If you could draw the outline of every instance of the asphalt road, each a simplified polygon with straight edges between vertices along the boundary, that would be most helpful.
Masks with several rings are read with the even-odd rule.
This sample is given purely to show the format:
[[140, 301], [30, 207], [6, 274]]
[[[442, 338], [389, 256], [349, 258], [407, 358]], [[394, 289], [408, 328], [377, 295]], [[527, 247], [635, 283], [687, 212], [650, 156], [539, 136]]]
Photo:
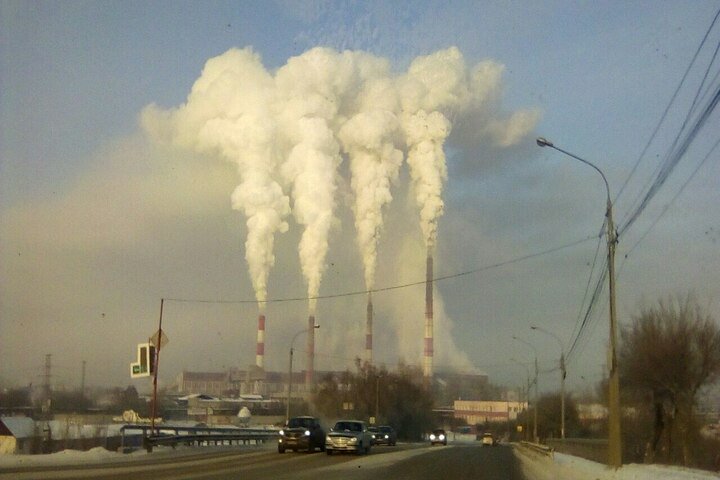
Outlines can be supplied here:
[[329, 456], [323, 453], [291, 453], [279, 454], [275, 448], [231, 450], [210, 453], [196, 452], [189, 455], [151, 455], [140, 461], [125, 462], [103, 465], [40, 467], [0, 471], [0, 479], [76, 479], [87, 478], [109, 480], [129, 479], [138, 480], [152, 479], [195, 480], [301, 480], [305, 479], [342, 480], [421, 480], [425, 479], [480, 480], [525, 480], [510, 446], [483, 447], [478, 444], [459, 444], [433, 447], [416, 444], [406, 444], [393, 447], [375, 446], [369, 455], [358, 456], [349, 454]]

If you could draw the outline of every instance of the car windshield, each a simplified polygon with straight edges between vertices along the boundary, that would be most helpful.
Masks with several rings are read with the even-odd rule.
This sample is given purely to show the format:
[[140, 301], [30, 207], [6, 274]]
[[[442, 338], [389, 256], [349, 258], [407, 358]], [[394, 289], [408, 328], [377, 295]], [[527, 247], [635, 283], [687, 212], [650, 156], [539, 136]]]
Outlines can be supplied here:
[[345, 431], [358, 432], [362, 431], [362, 424], [355, 422], [338, 422], [335, 426], [334, 431]]
[[313, 419], [309, 418], [293, 418], [289, 420], [287, 427], [292, 428], [305, 428], [313, 426]]
[[392, 428], [388, 426], [381, 426], [380, 428], [379, 426], [379, 431], [383, 432], [384, 433], [388, 433], [392, 432]]

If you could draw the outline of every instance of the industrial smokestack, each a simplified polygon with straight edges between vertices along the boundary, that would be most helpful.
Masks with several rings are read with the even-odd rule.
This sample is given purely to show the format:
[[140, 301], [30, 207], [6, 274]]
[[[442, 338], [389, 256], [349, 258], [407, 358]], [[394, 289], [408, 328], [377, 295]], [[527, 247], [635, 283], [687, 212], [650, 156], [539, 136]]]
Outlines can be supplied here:
[[366, 343], [365, 347], [366, 351], [366, 361], [372, 364], [373, 360], [373, 307], [372, 302], [371, 293], [368, 293], [367, 311], [366, 322]]
[[257, 343], [256, 350], [256, 366], [259, 368], [264, 368], [264, 361], [265, 339], [265, 321], [266, 319], [264, 314], [260, 313], [258, 319]]
[[433, 372], [433, 259], [430, 251], [428, 251], [426, 267], [426, 285], [425, 320], [424, 345], [424, 353], [423, 366], [424, 382], [426, 386], [430, 386]]
[[314, 315], [310, 315], [308, 321], [308, 332], [307, 355], [307, 363], [305, 381], [306, 386], [309, 387], [313, 384], [314, 378], [314, 359], [315, 327], [315, 319]]

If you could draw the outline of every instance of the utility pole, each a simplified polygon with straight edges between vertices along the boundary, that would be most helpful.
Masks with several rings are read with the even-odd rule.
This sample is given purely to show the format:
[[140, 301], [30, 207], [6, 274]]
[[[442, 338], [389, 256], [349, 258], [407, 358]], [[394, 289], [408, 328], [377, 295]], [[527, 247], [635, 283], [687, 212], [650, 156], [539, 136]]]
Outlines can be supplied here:
[[620, 399], [619, 372], [617, 358], [617, 330], [615, 288], [615, 252], [617, 241], [617, 234], [614, 227], [612, 211], [612, 204], [608, 193], [606, 214], [607, 222], [608, 264], [609, 288], [610, 343], [609, 364], [610, 375], [609, 380], [609, 449], [608, 464], [616, 469], [622, 466], [621, 416]]
[[86, 361], [84, 360], [82, 361], [81, 378], [81, 385], [80, 389], [81, 399], [84, 403], [85, 395], [85, 387], [86, 365]]
[[50, 382], [51, 376], [51, 360], [52, 354], [45, 354], [45, 363], [43, 379], [43, 404], [41, 409], [45, 414], [49, 415], [51, 412], [51, 386]]
[[537, 427], [538, 403], [539, 399], [538, 378], [539, 371], [538, 370], [538, 365], [537, 354], [535, 357], [535, 398], [534, 419], [533, 434], [535, 443], [539, 443]]
[[618, 468], [622, 466], [622, 445], [619, 373], [617, 357], [617, 332], [615, 282], [615, 251], [618, 239], [613, 220], [612, 204], [609, 184], [603, 172], [594, 164], [574, 154], [557, 147], [545, 138], [540, 137], [535, 141], [539, 147], [550, 147], [591, 167], [601, 175], [606, 188], [607, 261], [608, 269], [609, 303], [609, 341], [608, 364], [609, 371], [608, 402], [608, 466]]

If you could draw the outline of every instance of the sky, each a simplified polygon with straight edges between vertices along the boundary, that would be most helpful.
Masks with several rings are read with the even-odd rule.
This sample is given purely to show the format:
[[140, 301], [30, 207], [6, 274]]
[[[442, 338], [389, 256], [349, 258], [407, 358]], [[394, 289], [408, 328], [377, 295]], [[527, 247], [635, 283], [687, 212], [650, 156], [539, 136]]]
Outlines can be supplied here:
[[[391, 368], [399, 362], [422, 366], [425, 262], [429, 244], [434, 257], [434, 370], [487, 374], [491, 382], [512, 387], [523, 386], [537, 356], [541, 391], [558, 390], [560, 350], [568, 354], [568, 389], [589, 391], [604, 376], [608, 335], [608, 295], [606, 285], [581, 330], [590, 297], [605, 261], [605, 185], [598, 172], [559, 151], [535, 145], [539, 135], [599, 168], [606, 176], [620, 237], [616, 257], [618, 322], [626, 326], [641, 309], [673, 296], [692, 295], [706, 312], [720, 322], [720, 187], [719, 116], [711, 100], [718, 90], [718, 63], [711, 60], [720, 40], [720, 25], [710, 28], [720, 6], [714, 1], [546, 2], [424, 1], [420, 2], [288, 1], [246, 2], [0, 2], [0, 386], [42, 383], [46, 355], [52, 355], [52, 383], [59, 388], [79, 387], [85, 361], [87, 385], [148, 385], [129, 376], [137, 345], [156, 332], [163, 300], [163, 329], [170, 342], [163, 348], [160, 381], [168, 386], [180, 371], [217, 371], [254, 365], [259, 298], [266, 316], [265, 368], [285, 371], [292, 339], [316, 316], [316, 370], [343, 370], [364, 354], [367, 289], [374, 290], [374, 361]], [[370, 172], [378, 175], [363, 197], [357, 185]], [[356, 212], [375, 222], [361, 234]], [[422, 161], [436, 169], [424, 175]], [[377, 146], [369, 161], [367, 144]]]

